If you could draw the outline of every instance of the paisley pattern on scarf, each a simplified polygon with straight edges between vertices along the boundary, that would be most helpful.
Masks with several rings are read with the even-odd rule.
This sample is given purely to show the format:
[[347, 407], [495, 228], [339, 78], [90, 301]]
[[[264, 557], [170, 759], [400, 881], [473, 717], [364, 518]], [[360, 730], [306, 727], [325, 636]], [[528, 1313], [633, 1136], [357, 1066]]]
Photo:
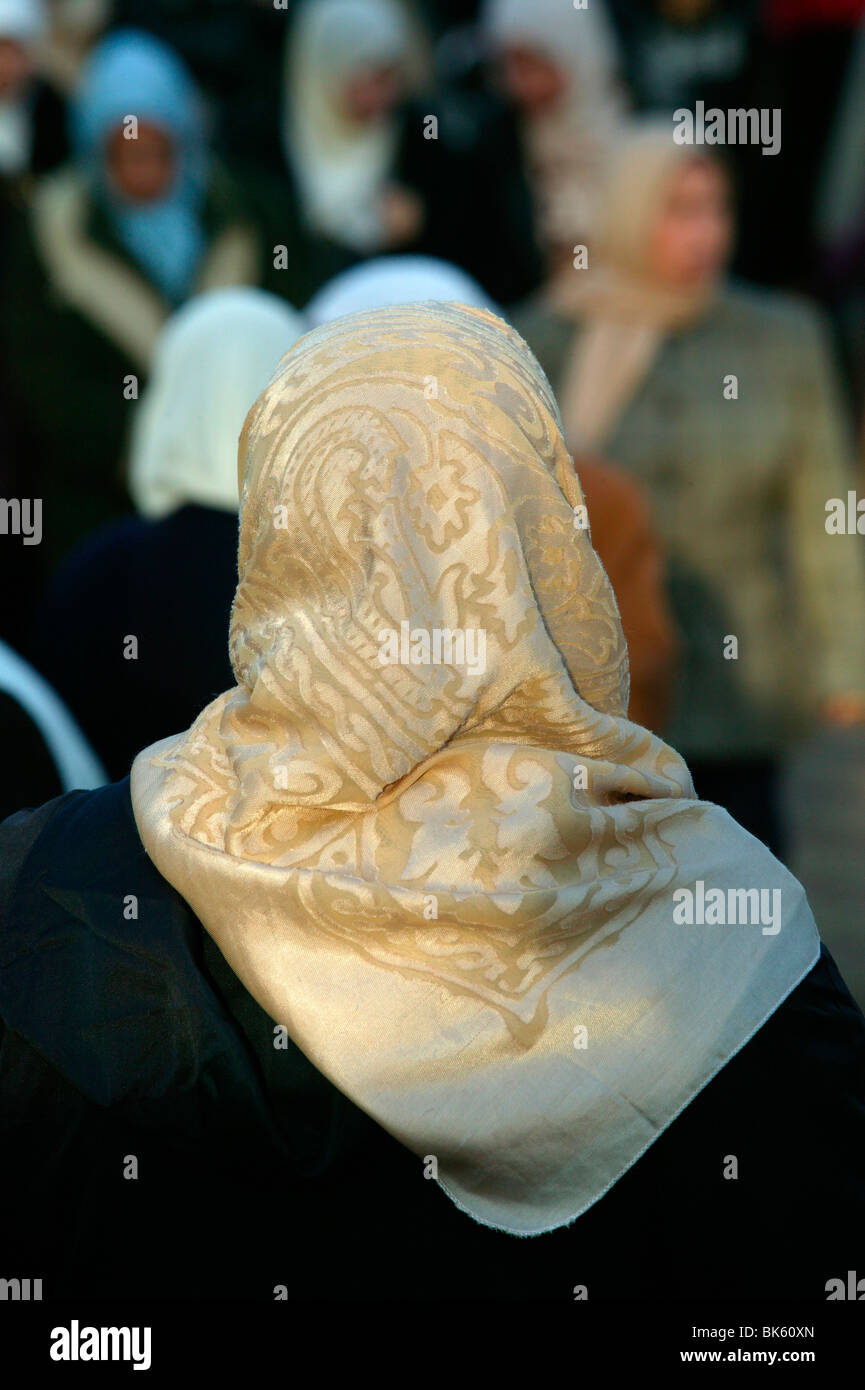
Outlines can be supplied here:
[[[158, 868], [186, 898], [249, 990], [334, 1082], [420, 1155], [436, 1154], [444, 1190], [479, 1219], [526, 1234], [564, 1223], [597, 1198], [784, 997], [817, 957], [816, 932], [798, 883], [720, 809], [696, 802], [686, 763], [656, 736], [627, 720], [627, 655], [613, 593], [579, 517], [582, 497], [549, 385], [520, 337], [486, 310], [431, 303], [376, 310], [324, 325], [297, 342], [248, 416], [240, 441], [241, 527], [229, 650], [238, 685], [209, 704], [190, 730], [138, 755], [131, 787], [139, 833]], [[693, 935], [672, 923], [672, 891], [700, 873], [706, 882], [786, 885], [784, 950], [753, 926]], [[483, 632], [484, 662], [381, 663], [385, 633]], [[575, 1052], [574, 1028], [593, 1019], [586, 1055]]]

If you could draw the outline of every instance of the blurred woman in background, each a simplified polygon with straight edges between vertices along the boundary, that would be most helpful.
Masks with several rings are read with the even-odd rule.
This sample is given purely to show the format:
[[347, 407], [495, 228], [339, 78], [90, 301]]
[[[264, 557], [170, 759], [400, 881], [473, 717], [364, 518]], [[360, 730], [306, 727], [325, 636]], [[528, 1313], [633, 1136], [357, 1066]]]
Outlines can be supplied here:
[[209, 159], [204, 113], [193, 81], [173, 52], [157, 39], [134, 31], [117, 31], [104, 40], [94, 52], [72, 104], [75, 163], [45, 178], [35, 192], [31, 217], [10, 252], [5, 285], [4, 336], [9, 389], [46, 468], [44, 546], [48, 562], [56, 561], [76, 540], [129, 506], [120, 466], [120, 447], [159, 333], [170, 312], [194, 292], [227, 284], [257, 284], [266, 273], [266, 250], [235, 182]]
[[114, 778], [124, 776], [142, 740], [180, 727], [232, 679], [225, 634], [236, 577], [237, 521], [237, 442], [247, 408], [306, 326], [300, 316], [279, 299], [257, 289], [221, 289], [196, 298], [174, 315], [157, 341], [151, 382], [136, 408], [128, 483], [141, 517], [115, 523], [94, 536], [60, 568], [41, 611], [36, 644], [40, 665], [71, 707]]
[[813, 310], [797, 300], [729, 283], [724, 278], [733, 225], [727, 179], [719, 163], [704, 151], [673, 144], [671, 126], [648, 121], [625, 139], [610, 173], [594, 261], [587, 270], [566, 269], [515, 319], [545, 366], [560, 400], [568, 443], [575, 452], [599, 450], [646, 486], [671, 564], [671, 599], [684, 640], [682, 677], [674, 714], [664, 734], [688, 759], [699, 795], [722, 804], [771, 847], [781, 843], [774, 795], [778, 758], [815, 716], [843, 723], [865, 718], [865, 568], [859, 539], [826, 534], [826, 502], [846, 495], [852, 454], [821, 326]]
[[283, 147], [307, 229], [328, 239], [343, 249], [345, 262], [383, 250], [403, 233], [401, 200], [387, 189], [398, 139], [397, 105], [417, 75], [421, 59], [419, 44], [397, 0], [304, 0], [297, 10], [286, 48]]
[[613, 29], [599, 0], [578, 11], [570, 0], [487, 0], [481, 23], [491, 56], [497, 62], [503, 87], [520, 112], [527, 163], [534, 193], [538, 220], [537, 234], [552, 271], [564, 260], [571, 262], [574, 246], [592, 236], [600, 187], [607, 159], [625, 113], [626, 98], [619, 80], [619, 55]]

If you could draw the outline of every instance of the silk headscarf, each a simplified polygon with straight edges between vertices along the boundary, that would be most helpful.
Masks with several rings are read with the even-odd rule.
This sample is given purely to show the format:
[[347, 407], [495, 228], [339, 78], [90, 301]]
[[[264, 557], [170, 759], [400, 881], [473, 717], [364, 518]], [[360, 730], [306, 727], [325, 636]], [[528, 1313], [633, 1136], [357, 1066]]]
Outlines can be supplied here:
[[580, 323], [582, 331], [575, 338], [560, 389], [560, 402], [568, 445], [576, 452], [602, 449], [607, 444], [630, 401], [647, 374], [667, 334], [686, 325], [708, 309], [718, 288], [714, 282], [688, 288], [665, 285], [651, 272], [650, 235], [677, 174], [695, 159], [706, 159], [705, 152], [674, 143], [672, 124], [653, 117], [634, 122], [621, 137], [610, 163], [600, 208], [597, 233], [587, 268], [567, 266], [550, 285], [549, 300], [555, 310]]
[[154, 519], [165, 516], [187, 502], [236, 512], [239, 502], [237, 482], [237, 441], [250, 403], [272, 376], [277, 364], [307, 327], [301, 315], [282, 300], [262, 290], [249, 287], [227, 287], [196, 296], [170, 317], [157, 342], [149, 381], [135, 414], [129, 456], [129, 488], [139, 513]]
[[[817, 960], [820, 941], [801, 886], [721, 808], [696, 801], [686, 763], [656, 736], [627, 720], [628, 662], [614, 597], [584, 528], [573, 525], [582, 497], [550, 387], [523, 340], [487, 311], [429, 303], [371, 311], [319, 327], [296, 343], [248, 415], [240, 442], [241, 510], [237, 588], [229, 630], [236, 685], [207, 706], [190, 729], [145, 749], [132, 764], [131, 793], [140, 837], [157, 868], [187, 901], [252, 995], [331, 1081], [409, 1149], [457, 1205], [484, 1224], [527, 1236], [567, 1224], [603, 1195], [773, 1011]], [[709, 889], [779, 889], [782, 927], [677, 925], [674, 894], [701, 881]], [[486, 663], [381, 662], [389, 634], [407, 632], [411, 654], [424, 658], [423, 633], [485, 631]]]

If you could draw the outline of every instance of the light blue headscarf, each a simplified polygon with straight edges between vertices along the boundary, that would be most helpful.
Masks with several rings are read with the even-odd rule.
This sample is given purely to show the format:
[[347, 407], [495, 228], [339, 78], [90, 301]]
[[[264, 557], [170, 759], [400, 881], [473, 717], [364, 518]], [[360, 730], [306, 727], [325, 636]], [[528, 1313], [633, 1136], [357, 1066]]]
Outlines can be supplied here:
[[[121, 241], [171, 302], [181, 301], [190, 290], [205, 247], [205, 236], [199, 219], [209, 177], [203, 105], [193, 79], [174, 51], [160, 40], [143, 32], [130, 29], [114, 31], [93, 50], [71, 108], [71, 133], [77, 161], [87, 177], [93, 192], [107, 209]], [[104, 154], [107, 137], [131, 115], [159, 126], [173, 138], [177, 173], [168, 194], [158, 202], [136, 204], [126, 199], [110, 185]]]

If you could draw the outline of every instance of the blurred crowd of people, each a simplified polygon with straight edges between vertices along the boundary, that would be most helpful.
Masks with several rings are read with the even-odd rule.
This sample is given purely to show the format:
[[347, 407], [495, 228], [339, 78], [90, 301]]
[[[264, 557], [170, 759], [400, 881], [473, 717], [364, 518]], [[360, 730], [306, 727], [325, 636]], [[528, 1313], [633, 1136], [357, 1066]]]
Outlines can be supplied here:
[[[861, 451], [865, 382], [865, 0], [587, 0], [167, 0], [0, 0], [0, 434], [3, 529], [0, 539], [0, 697], [11, 760], [1, 811], [36, 804], [66, 788], [125, 776], [138, 749], [189, 724], [206, 702], [234, 683], [225, 638], [236, 576], [237, 440], [247, 409], [293, 342], [315, 324], [379, 304], [437, 299], [477, 304], [507, 318], [529, 342], [554, 388], [584, 494], [593, 541], [615, 589], [631, 654], [631, 717], [663, 734], [688, 760], [699, 796], [720, 803], [782, 857], [787, 852], [778, 780], [787, 753], [818, 723], [845, 729], [865, 722], [865, 541], [826, 529], [826, 503], [864, 490]], [[672, 116], [700, 101], [708, 108], [780, 110], [782, 146], [676, 144]]]

